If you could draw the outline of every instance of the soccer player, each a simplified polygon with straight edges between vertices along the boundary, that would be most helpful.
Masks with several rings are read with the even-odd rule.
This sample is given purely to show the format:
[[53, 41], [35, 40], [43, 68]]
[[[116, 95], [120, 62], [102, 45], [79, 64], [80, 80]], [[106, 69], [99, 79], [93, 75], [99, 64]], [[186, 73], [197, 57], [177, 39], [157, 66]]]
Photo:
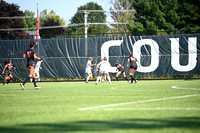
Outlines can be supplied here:
[[132, 84], [134, 79], [135, 83], [137, 83], [137, 81], [134, 76], [134, 75], [136, 71], [138, 66], [137, 65], [137, 61], [139, 65], [140, 68], [140, 64], [138, 60], [134, 57], [133, 58], [133, 53], [130, 53], [129, 56], [127, 63], [127, 68], [129, 66], [129, 62], [130, 64], [129, 74], [131, 78], [131, 84]]
[[36, 75], [35, 80], [36, 78], [39, 82], [40, 80], [40, 76], [39, 72], [41, 68], [42, 70], [41, 64], [43, 61], [43, 59], [41, 57], [40, 60], [36, 63], [35, 70], [35, 77]]
[[91, 72], [92, 66], [95, 66], [97, 64], [92, 64], [92, 62], [93, 58], [91, 57], [90, 57], [87, 62], [85, 72], [87, 76], [86, 77], [86, 82], [87, 84], [90, 77], [91, 79], [92, 75], [92, 70]]
[[126, 76], [124, 68], [121, 64], [120, 65], [117, 59], [116, 62], [116, 66], [118, 71], [116, 75], [116, 79], [117, 83], [119, 82], [119, 78], [118, 78], [121, 73], [122, 73], [125, 79], [129, 82], [128, 78]]
[[111, 80], [109, 74], [109, 70], [112, 70], [110, 63], [108, 62], [106, 57], [104, 57], [104, 58], [99, 64], [98, 62], [97, 68], [99, 68], [99, 72], [100, 72], [98, 77], [97, 78], [95, 85], [96, 84], [97, 86], [98, 81], [101, 81], [102, 75], [102, 74], [106, 75], [109, 82], [111, 85]]
[[13, 73], [12, 75], [13, 69], [15, 69], [14, 65], [13, 65], [11, 60], [8, 61], [5, 61], [5, 66], [2, 73], [4, 76], [4, 80], [3, 85], [8, 84], [13, 77]]
[[24, 86], [27, 81], [31, 78], [33, 79], [34, 87], [36, 89], [40, 89], [40, 87], [37, 87], [35, 77], [35, 71], [34, 73], [35, 65], [35, 59], [41, 60], [41, 58], [37, 57], [37, 54], [34, 49], [35, 45], [35, 43], [33, 42], [30, 43], [30, 48], [25, 52], [23, 57], [27, 59], [27, 67], [29, 70], [29, 74], [28, 76], [23, 83], [20, 84], [22, 89], [23, 90], [24, 90]]

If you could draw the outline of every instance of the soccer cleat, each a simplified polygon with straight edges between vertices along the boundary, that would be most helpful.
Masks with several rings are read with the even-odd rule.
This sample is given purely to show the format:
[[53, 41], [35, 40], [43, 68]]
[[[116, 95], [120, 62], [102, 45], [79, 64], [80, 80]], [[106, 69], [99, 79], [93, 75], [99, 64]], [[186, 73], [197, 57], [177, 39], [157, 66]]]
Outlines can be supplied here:
[[22, 82], [20, 85], [21, 86], [22, 90], [24, 90], [24, 86]]
[[135, 80], [135, 85], [137, 82], [137, 80]]
[[84, 82], [87, 83], [88, 83], [88, 81]]
[[42, 87], [36, 87], [33, 89], [37, 90], [41, 88]]
[[97, 83], [94, 84], [97, 85]]

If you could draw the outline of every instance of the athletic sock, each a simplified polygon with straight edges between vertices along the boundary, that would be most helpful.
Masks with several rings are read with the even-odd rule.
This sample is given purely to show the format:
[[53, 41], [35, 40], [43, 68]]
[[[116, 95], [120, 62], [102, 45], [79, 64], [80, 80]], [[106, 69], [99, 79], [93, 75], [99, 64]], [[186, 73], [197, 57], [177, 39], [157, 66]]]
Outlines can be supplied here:
[[33, 82], [35, 87], [37, 87], [35, 78], [33, 78]]
[[29, 82], [27, 81], [31, 78], [28, 76], [23, 83], [23, 85], [27, 82]]
[[9, 83], [11, 79], [9, 79], [8, 81], [7, 79], [7, 85]]
[[86, 81], [87, 83], [88, 81], [90, 77], [91, 76], [87, 76]]
[[107, 76], [109, 83], [111, 83], [111, 81], [110, 76]]
[[100, 80], [101, 82], [101, 76], [98, 76], [96, 82], [97, 84]]
[[129, 82], [128, 78], [126, 76], [125, 79]]
[[119, 82], [119, 78], [117, 77], [116, 76], [116, 81]]
[[133, 75], [129, 76], [131, 77], [131, 83], [133, 83], [133, 79], [136, 83], [136, 80]]

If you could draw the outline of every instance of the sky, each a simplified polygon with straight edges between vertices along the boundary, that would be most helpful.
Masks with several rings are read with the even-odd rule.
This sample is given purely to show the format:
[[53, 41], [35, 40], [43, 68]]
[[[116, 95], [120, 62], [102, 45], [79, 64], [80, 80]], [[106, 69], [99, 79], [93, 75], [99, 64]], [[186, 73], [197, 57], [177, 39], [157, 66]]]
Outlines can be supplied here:
[[[66, 23], [70, 23], [69, 19], [70, 20], [73, 17], [76, 12], [78, 8], [79, 7], [84, 5], [90, 2], [94, 2], [101, 6], [102, 6], [103, 9], [107, 11], [111, 7], [110, 0], [4, 0], [8, 3], [13, 3], [18, 5], [22, 11], [29, 10], [35, 12], [35, 16], [37, 13], [37, 4], [38, 2], [38, 6], [39, 12], [44, 11], [42, 10], [47, 9], [48, 14], [52, 9], [57, 15], [58, 15], [62, 18], [63, 18], [68, 22]], [[107, 13], [107, 21], [111, 22], [111, 19], [109, 15], [109, 13]]]

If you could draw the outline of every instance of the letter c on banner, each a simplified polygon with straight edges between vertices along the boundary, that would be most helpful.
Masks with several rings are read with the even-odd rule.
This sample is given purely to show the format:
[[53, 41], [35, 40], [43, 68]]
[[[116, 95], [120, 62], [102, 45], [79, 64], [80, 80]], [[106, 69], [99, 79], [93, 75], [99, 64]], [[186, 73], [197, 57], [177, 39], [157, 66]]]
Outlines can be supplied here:
[[158, 42], [153, 41], [155, 40], [149, 39], [142, 39], [144, 40], [140, 40], [134, 43], [133, 48], [133, 56], [136, 57], [139, 62], [141, 62], [141, 47], [144, 45], [149, 45], [151, 48], [151, 63], [150, 65], [145, 67], [141, 66], [141, 68], [138, 68], [139, 73], [140, 72], [149, 73], [147, 72], [152, 72], [157, 69], [157, 68], [159, 64], [159, 47], [157, 43]]
[[[101, 49], [101, 58], [106, 57], [107, 57], [107, 58], [109, 62], [109, 48], [112, 46], [120, 46], [122, 44], [123, 40], [112, 40], [110, 41], [106, 41], [106, 42], [102, 44]], [[112, 72], [116, 72], [116, 67], [112, 67]]]

